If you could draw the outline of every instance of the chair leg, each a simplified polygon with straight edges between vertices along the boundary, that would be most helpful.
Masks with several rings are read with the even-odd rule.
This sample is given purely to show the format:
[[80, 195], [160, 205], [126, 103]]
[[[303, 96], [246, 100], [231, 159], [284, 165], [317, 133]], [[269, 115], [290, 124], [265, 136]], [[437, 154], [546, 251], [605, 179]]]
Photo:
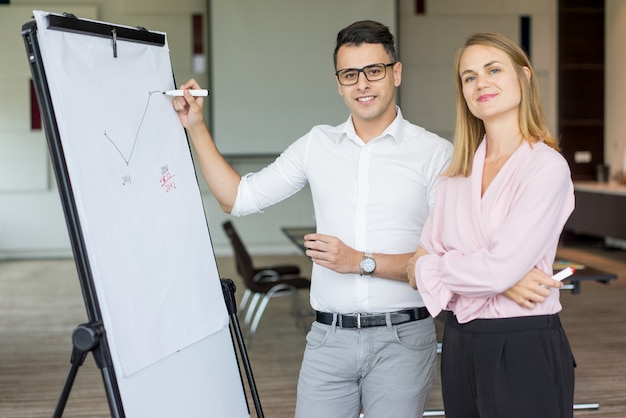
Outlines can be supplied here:
[[253, 322], [250, 327], [250, 337], [255, 333], [263, 313], [266, 308], [268, 303], [270, 299], [276, 296], [280, 296], [290, 294], [298, 291], [291, 286], [284, 284], [280, 284], [275, 286], [266, 293], [261, 302], [256, 310], [255, 316]]
[[255, 333], [261, 318], [266, 308], [269, 301], [269, 300], [272, 296], [268, 293], [264, 297], [256, 310], [256, 311], [253, 322], [252, 323], [249, 330], [250, 336], [253, 336]]
[[251, 289], [246, 289], [244, 293], [240, 302], [239, 309], [239, 313], [244, 316], [247, 303], [252, 293]]
[[249, 303], [250, 298], [253, 293], [250, 289], [246, 289], [243, 295], [238, 308], [238, 314], [239, 318], [245, 318], [247, 311], [249, 308], [248, 301]]
[[249, 303], [244, 320], [244, 326], [249, 329], [249, 326], [251, 322], [256, 306], [261, 295], [260, 293], [254, 293]]

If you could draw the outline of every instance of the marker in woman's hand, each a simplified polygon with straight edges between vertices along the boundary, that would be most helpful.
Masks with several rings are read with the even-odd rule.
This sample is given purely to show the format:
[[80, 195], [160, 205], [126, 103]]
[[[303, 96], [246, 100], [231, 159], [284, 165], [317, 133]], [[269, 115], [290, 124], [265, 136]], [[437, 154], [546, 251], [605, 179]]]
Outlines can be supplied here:
[[561, 281], [568, 277], [569, 277], [575, 272], [574, 268], [570, 267], [568, 267], [551, 276], [553, 277], [551, 278], [558, 281]]

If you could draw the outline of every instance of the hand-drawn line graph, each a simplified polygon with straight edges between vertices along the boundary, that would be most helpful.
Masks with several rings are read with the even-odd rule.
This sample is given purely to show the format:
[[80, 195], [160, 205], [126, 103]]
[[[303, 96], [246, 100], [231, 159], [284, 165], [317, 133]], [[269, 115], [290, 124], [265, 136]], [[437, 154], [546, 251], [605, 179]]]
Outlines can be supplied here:
[[140, 123], [137, 129], [131, 150], [127, 158], [124, 154], [120, 149], [113, 138], [108, 135], [106, 130], [102, 133], [113, 146], [117, 152], [123, 159], [127, 166], [129, 165], [133, 155], [145, 118], [147, 111], [149, 107], [151, 98], [154, 93], [163, 93], [159, 90], [155, 91], [148, 91], [148, 97], [141, 119]]

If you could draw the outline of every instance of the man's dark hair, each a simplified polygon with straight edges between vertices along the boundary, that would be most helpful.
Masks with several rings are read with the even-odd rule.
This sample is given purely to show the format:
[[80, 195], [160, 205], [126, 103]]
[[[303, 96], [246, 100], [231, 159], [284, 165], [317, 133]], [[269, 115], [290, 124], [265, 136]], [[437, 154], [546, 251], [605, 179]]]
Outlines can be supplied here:
[[393, 62], [397, 62], [397, 57], [394, 42], [394, 37], [390, 32], [388, 27], [378, 22], [369, 20], [358, 21], [341, 30], [337, 36], [336, 47], [333, 56], [335, 70], [337, 65], [337, 54], [340, 47], [345, 45], [352, 46], [359, 46], [364, 43], [373, 44], [382, 44], [388, 54]]

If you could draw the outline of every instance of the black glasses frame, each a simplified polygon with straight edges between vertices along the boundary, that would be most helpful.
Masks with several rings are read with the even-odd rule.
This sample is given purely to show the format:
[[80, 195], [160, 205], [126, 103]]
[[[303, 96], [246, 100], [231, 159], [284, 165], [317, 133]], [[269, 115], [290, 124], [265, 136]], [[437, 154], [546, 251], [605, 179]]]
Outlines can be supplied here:
[[[361, 72], [368, 81], [380, 81], [386, 77], [386, 72], [387, 68], [396, 64], [398, 62], [394, 62], [387, 64], [381, 63], [377, 63], [368, 65], [361, 68], [348, 68], [336, 71], [335, 74], [339, 83], [344, 86], [348, 86], [353, 85], [358, 83], [359, 75]], [[366, 70], [378, 66], [383, 66], [384, 70], [384, 73], [382, 77], [374, 80], [370, 80], [367, 75]], [[341, 81], [340, 74], [352, 71], [357, 71], [357, 76], [354, 82], [350, 83], [344, 83]]]

